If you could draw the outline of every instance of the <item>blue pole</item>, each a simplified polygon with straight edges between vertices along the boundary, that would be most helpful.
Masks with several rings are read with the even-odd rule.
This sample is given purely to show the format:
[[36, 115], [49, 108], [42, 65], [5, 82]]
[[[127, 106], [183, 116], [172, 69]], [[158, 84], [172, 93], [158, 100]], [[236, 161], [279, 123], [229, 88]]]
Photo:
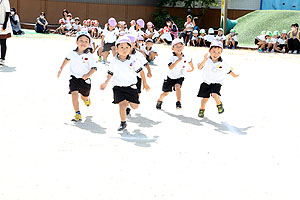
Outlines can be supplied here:
[[261, 11], [262, 9], [263, 0], [261, 0], [260, 9]]

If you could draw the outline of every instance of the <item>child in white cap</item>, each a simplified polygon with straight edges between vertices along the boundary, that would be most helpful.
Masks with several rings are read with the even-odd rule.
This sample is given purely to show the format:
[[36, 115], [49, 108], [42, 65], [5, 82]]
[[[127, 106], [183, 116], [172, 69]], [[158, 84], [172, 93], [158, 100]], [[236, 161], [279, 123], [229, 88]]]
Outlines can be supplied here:
[[227, 47], [227, 48], [234, 49], [236, 49], [238, 44], [238, 42], [237, 33], [235, 29], [231, 29], [230, 32], [229, 36], [228, 34], [227, 45], [226, 43]]
[[146, 59], [150, 64], [154, 64], [154, 61], [155, 59], [158, 55], [157, 49], [153, 48], [153, 40], [149, 38], [145, 41], [145, 45], [140, 48], [141, 51], [144, 55]]
[[137, 109], [139, 104], [139, 97], [137, 87], [137, 73], [140, 73], [143, 82], [143, 86], [148, 92], [150, 88], [147, 84], [143, 69], [140, 64], [137, 60], [135, 56], [131, 56], [130, 53], [132, 49], [131, 44], [131, 40], [126, 36], [120, 36], [116, 43], [117, 52], [117, 56], [112, 60], [109, 66], [108, 72], [107, 79], [104, 83], [100, 85], [100, 89], [104, 90], [111, 79], [113, 80], [113, 84], [114, 104], [119, 104], [121, 123], [118, 131], [123, 131], [127, 127], [126, 118], [126, 108], [130, 105], [132, 109]]
[[176, 93], [177, 100], [176, 104], [176, 108], [179, 109], [182, 107], [181, 102], [181, 89], [184, 79], [185, 76], [187, 72], [191, 72], [195, 69], [192, 62], [192, 58], [188, 57], [187, 55], [183, 54], [184, 44], [183, 40], [181, 39], [177, 38], [172, 41], [172, 48], [173, 52], [168, 65], [169, 69], [168, 70], [167, 77], [164, 81], [162, 89], [163, 93], [160, 96], [155, 107], [160, 110], [164, 99], [168, 94], [174, 90]]
[[205, 47], [206, 45], [205, 40], [205, 36], [206, 34], [205, 29], [200, 29], [200, 30], [199, 34], [200, 32], [198, 39], [198, 43], [200, 47]]
[[78, 103], [79, 93], [81, 98], [84, 102], [86, 106], [90, 106], [91, 102], [89, 96], [91, 88], [91, 82], [90, 78], [93, 73], [97, 70], [96, 63], [92, 55], [88, 49], [91, 42], [91, 38], [87, 31], [77, 32], [77, 42], [76, 40], [77, 47], [74, 51], [70, 52], [65, 59], [60, 68], [57, 75], [58, 79], [60, 76], [62, 71], [67, 64], [70, 63], [70, 70], [71, 78], [69, 82], [70, 94], [72, 95], [72, 99], [73, 107], [75, 111], [75, 115], [73, 121], [81, 121], [82, 117], [79, 108], [79, 101]]
[[143, 19], [139, 19], [136, 21], [136, 25], [132, 28], [130, 28], [129, 33], [131, 35], [136, 36], [134, 37], [139, 38], [140, 36], [144, 37], [144, 32], [142, 30], [143, 27], [144, 29], [145, 23]]
[[220, 99], [221, 94], [220, 93], [221, 88], [224, 81], [228, 73], [234, 77], [239, 77], [232, 70], [232, 68], [225, 62], [222, 60], [221, 55], [223, 50], [223, 46], [222, 42], [214, 41], [210, 47], [209, 53], [205, 54], [204, 59], [199, 65], [198, 63], [198, 69], [203, 71], [202, 75], [203, 77], [203, 82], [200, 86], [200, 88], [197, 96], [202, 98], [201, 105], [198, 116], [203, 118], [204, 116], [205, 107], [211, 95], [216, 102], [219, 114], [223, 113], [224, 111], [223, 105]]
[[222, 42], [223, 46], [225, 46], [226, 42], [226, 38], [224, 34], [224, 30], [221, 28], [219, 28], [218, 31], [218, 33], [215, 38], [216, 40]]
[[207, 35], [203, 38], [205, 38], [205, 43], [207, 47], [210, 47], [210, 45], [215, 39], [214, 33], [214, 29], [213, 28], [209, 28], [208, 31], [208, 35]]
[[281, 52], [284, 53], [288, 53], [287, 42], [287, 38], [288, 40], [287, 35], [287, 30], [282, 30], [281, 35], [281, 36], [278, 40], [278, 44], [279, 44], [278, 46]]
[[103, 58], [102, 60], [103, 64], [106, 64], [108, 56], [111, 49], [113, 56], [116, 56], [116, 52], [115, 43], [119, 34], [119, 32], [117, 28], [116, 29], [117, 24], [116, 20], [114, 18], [110, 18], [108, 21], [108, 23], [107, 27], [104, 28], [102, 35], [102, 45], [101, 45], [103, 48], [102, 54]]
[[190, 41], [191, 46], [198, 46], [198, 31], [197, 30], [193, 30], [193, 34], [191, 38], [191, 43]]

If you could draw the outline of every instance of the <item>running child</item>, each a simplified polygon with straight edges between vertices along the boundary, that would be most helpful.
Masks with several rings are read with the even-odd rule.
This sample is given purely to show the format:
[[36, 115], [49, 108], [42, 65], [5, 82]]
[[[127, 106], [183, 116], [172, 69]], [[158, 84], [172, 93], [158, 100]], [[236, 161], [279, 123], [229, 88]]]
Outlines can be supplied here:
[[146, 59], [150, 64], [154, 64], [154, 59], [155, 61], [156, 56], [158, 56], [158, 55], [157, 51], [153, 48], [153, 40], [151, 39], [147, 39], [144, 46], [142, 46], [140, 50], [141, 50], [141, 51], [144, 55]]
[[198, 66], [198, 70], [204, 69], [202, 74], [203, 78], [203, 82], [200, 86], [200, 88], [197, 96], [202, 98], [201, 105], [198, 116], [203, 118], [204, 116], [205, 107], [211, 95], [216, 102], [219, 114], [223, 113], [224, 111], [223, 105], [220, 99], [221, 94], [220, 93], [221, 88], [224, 80], [228, 73], [234, 77], [238, 77], [240, 75], [236, 75], [223, 59], [222, 60], [221, 56], [223, 49], [223, 43], [215, 41], [211, 44], [209, 52], [210, 56], [208, 54], [205, 54], [204, 59]]
[[181, 101], [181, 89], [184, 79], [186, 72], [192, 72], [194, 69], [193, 63], [191, 58], [184, 54], [183, 55], [184, 44], [183, 40], [178, 38], [177, 38], [172, 41], [172, 47], [173, 53], [172, 57], [171, 57], [168, 65], [169, 69], [167, 74], [167, 78], [164, 81], [162, 89], [163, 93], [160, 96], [155, 107], [160, 110], [164, 99], [168, 94], [174, 90], [176, 93], [177, 100], [176, 104], [176, 108], [178, 109], [182, 108]]
[[100, 85], [100, 89], [104, 90], [111, 79], [113, 79], [113, 86], [114, 99], [113, 104], [119, 104], [119, 109], [120, 113], [121, 123], [118, 131], [122, 131], [127, 127], [126, 118], [126, 109], [129, 104], [133, 109], [137, 109], [139, 104], [139, 97], [136, 84], [137, 84], [137, 78], [136, 74], [140, 73], [143, 82], [143, 86], [148, 92], [150, 88], [147, 84], [143, 69], [139, 64], [135, 56], [130, 56], [130, 51], [132, 50], [130, 38], [123, 36], [118, 39], [116, 43], [117, 55], [110, 63], [108, 72], [107, 79], [104, 83]]
[[74, 119], [71, 121], [82, 121], [82, 116], [79, 107], [79, 103], [78, 99], [80, 94], [81, 99], [83, 100], [86, 106], [90, 106], [91, 102], [89, 96], [91, 88], [91, 82], [90, 78], [93, 73], [97, 70], [96, 63], [92, 55], [88, 50], [88, 48], [91, 42], [91, 36], [86, 32], [79, 32], [77, 36], [77, 42], [76, 40], [77, 47], [74, 51], [70, 52], [62, 64], [58, 72], [57, 77], [59, 78], [64, 67], [70, 62], [70, 70], [71, 78], [69, 82], [69, 86], [70, 92], [68, 93], [72, 95], [72, 100], [73, 106], [75, 113]]

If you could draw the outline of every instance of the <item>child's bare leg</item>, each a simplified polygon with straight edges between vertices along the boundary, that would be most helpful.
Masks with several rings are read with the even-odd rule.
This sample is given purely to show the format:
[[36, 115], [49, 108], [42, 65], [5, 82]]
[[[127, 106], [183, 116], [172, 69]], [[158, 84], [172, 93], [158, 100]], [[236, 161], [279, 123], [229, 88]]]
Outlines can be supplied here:
[[149, 59], [153, 61], [155, 58], [155, 53], [154, 52], [150, 52], [149, 57], [151, 58]]
[[103, 51], [103, 59], [106, 60], [107, 60], [108, 54], [109, 56], [109, 51], [105, 51], [104, 53]]
[[113, 45], [113, 47], [111, 47], [112, 53], [114, 57], [116, 56], [117, 52], [116, 53], [116, 49]]
[[124, 122], [126, 121], [126, 109], [128, 105], [128, 102], [125, 100], [119, 103], [119, 109], [121, 121]]
[[76, 113], [77, 112], [79, 111], [79, 106], [78, 95], [78, 91], [74, 91], [70, 94], [72, 94], [72, 99], [73, 107]]
[[129, 103], [131, 108], [133, 109], [137, 109], [139, 105], [140, 104], [132, 103], [131, 102]]
[[163, 101], [163, 99], [170, 93], [168, 92], [163, 92], [160, 96], [159, 100], [157, 101]]
[[203, 98], [201, 101], [201, 109], [203, 109], [204, 110], [208, 101], [209, 101], [209, 98]]
[[214, 99], [215, 100], [217, 105], [220, 105], [221, 104], [220, 97], [218, 94], [214, 93], [211, 94], [211, 95]]
[[81, 95], [81, 99], [84, 101], [88, 100], [89, 97], [86, 97]]
[[175, 88], [177, 100], [178, 101], [180, 102], [181, 100], [181, 85], [179, 84], [175, 84]]

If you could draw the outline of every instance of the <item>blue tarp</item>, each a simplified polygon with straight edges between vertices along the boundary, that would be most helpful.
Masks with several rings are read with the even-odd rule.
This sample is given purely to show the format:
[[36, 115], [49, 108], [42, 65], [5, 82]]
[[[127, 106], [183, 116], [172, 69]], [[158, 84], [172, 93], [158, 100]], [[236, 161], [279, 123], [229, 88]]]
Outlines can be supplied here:
[[261, 9], [264, 10], [300, 10], [300, 0], [262, 0]]

